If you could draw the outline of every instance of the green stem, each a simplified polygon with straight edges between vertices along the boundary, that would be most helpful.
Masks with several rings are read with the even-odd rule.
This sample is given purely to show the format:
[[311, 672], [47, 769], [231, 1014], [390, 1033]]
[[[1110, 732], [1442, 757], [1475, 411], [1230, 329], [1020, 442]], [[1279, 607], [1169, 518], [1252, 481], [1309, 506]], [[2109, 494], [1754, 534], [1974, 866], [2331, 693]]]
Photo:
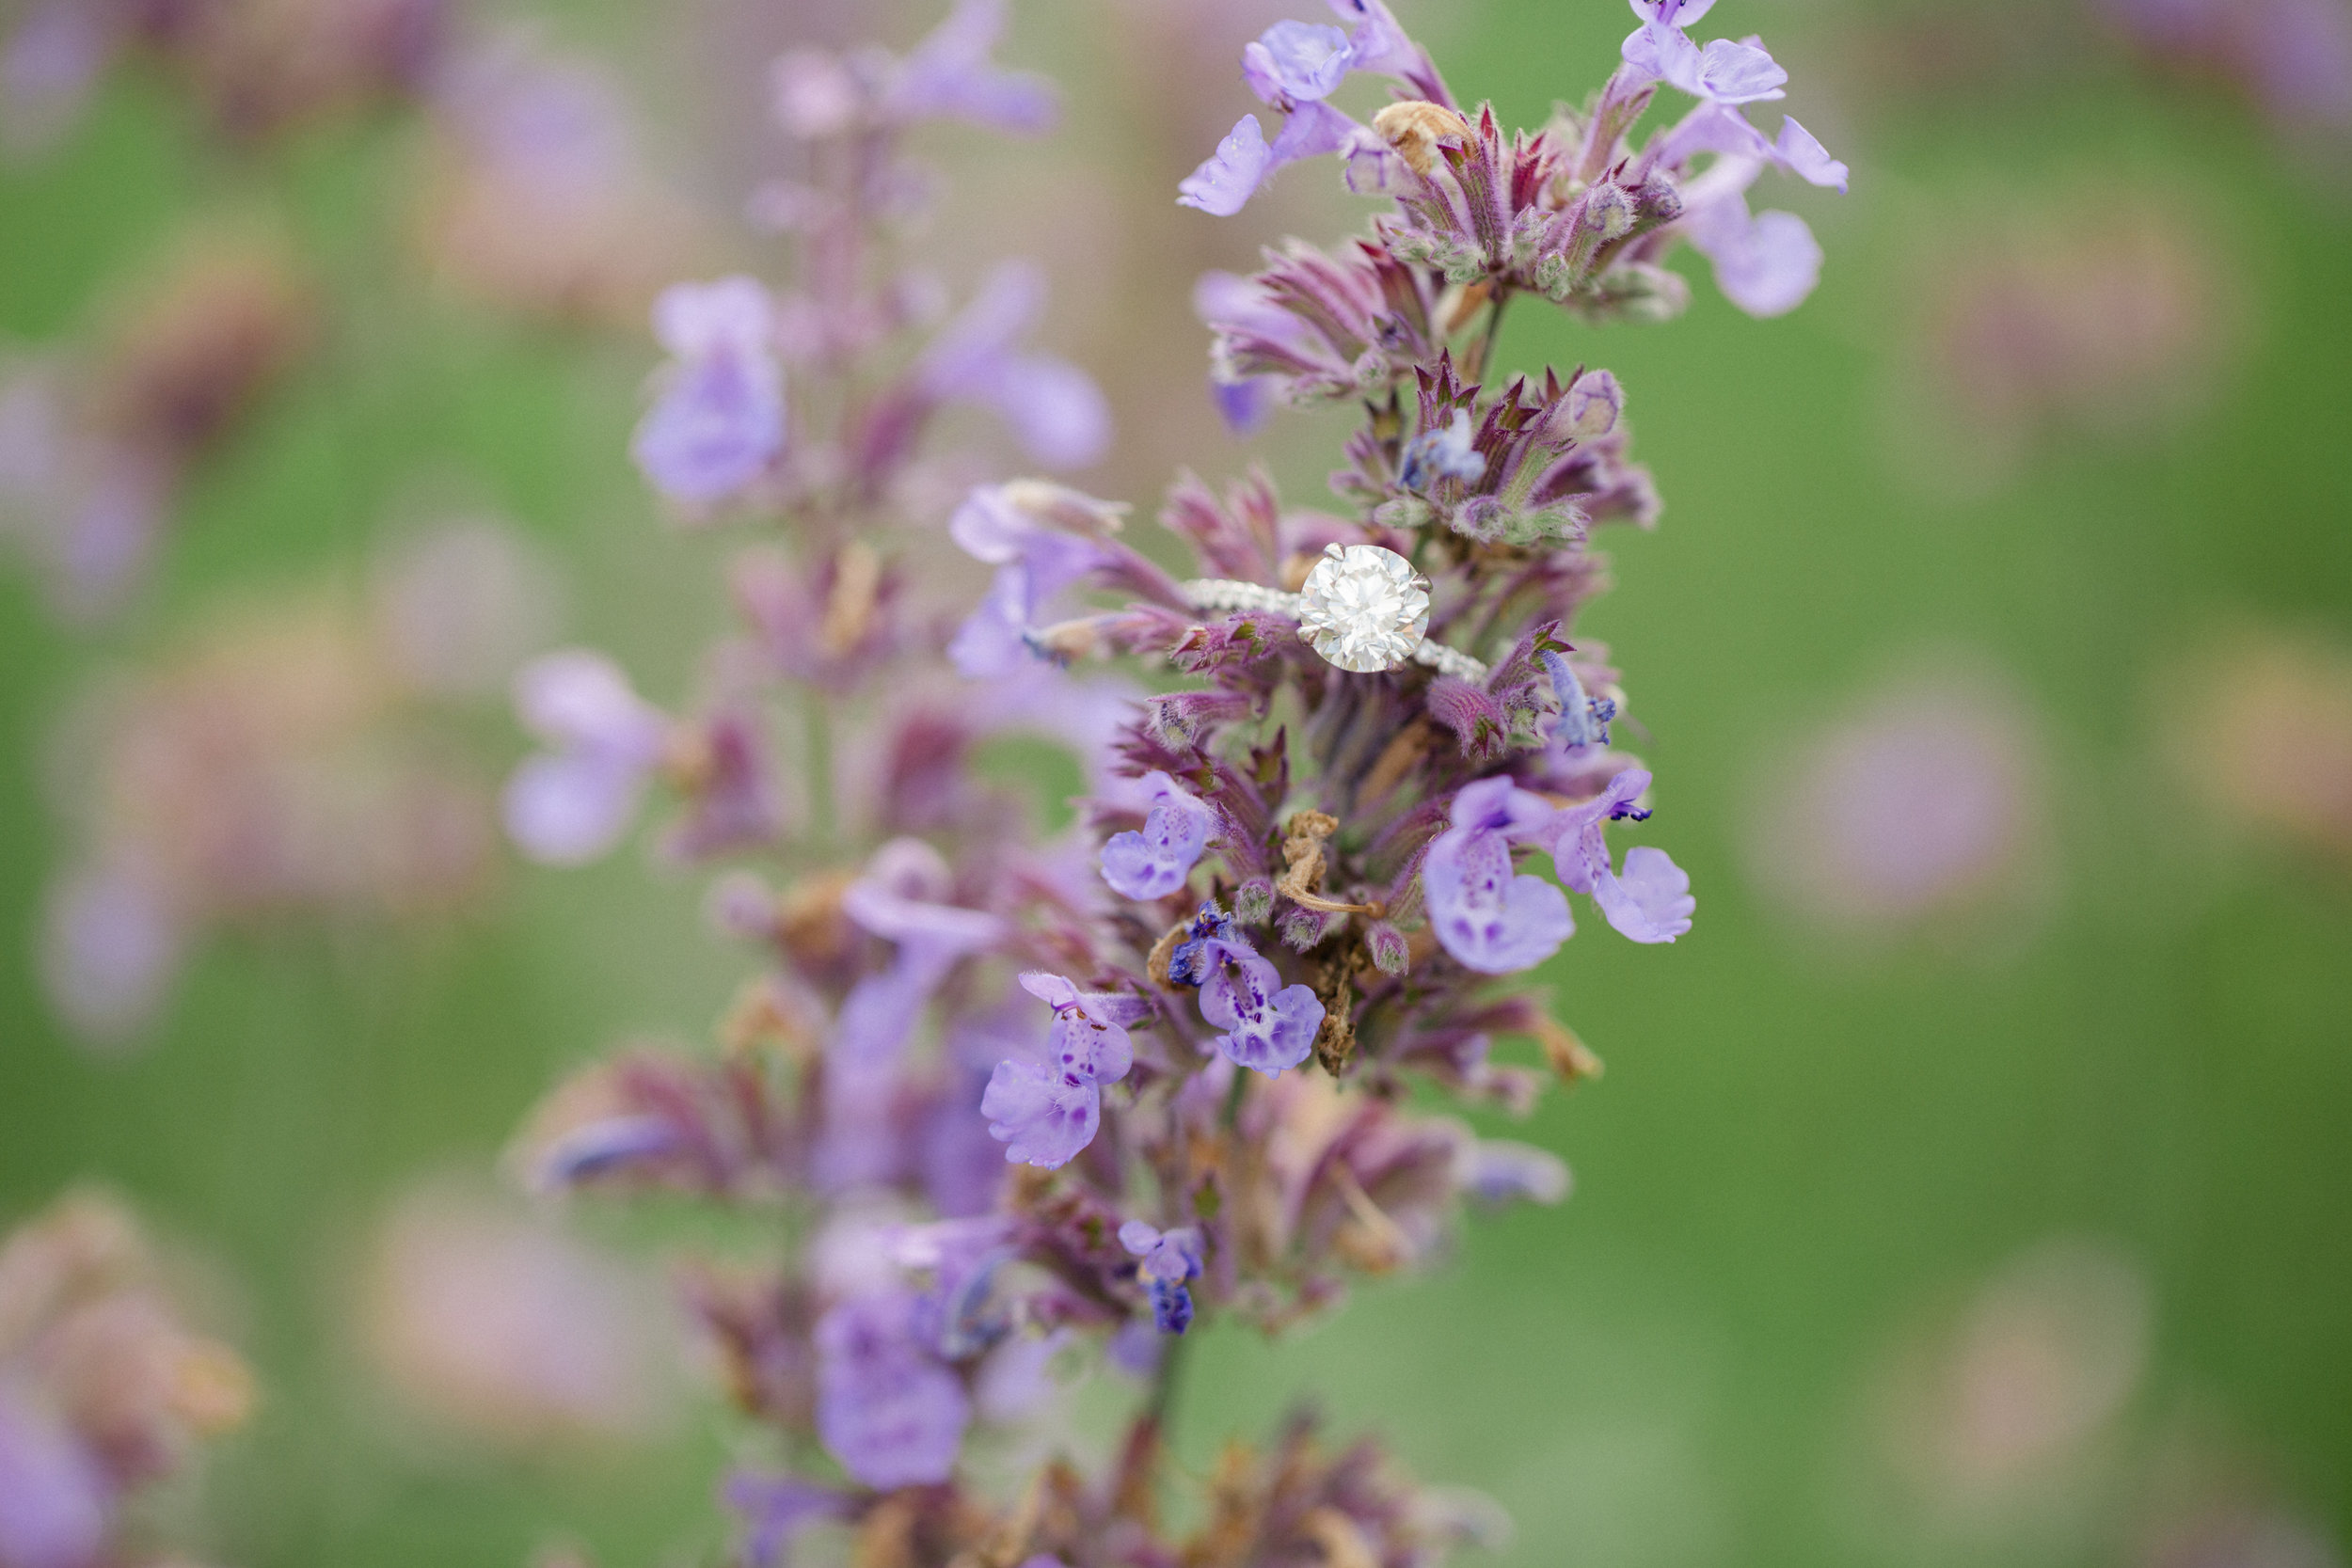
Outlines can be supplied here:
[[1486, 328], [1473, 352], [1468, 379], [1483, 384], [1492, 358], [1505, 311], [1514, 293], [1504, 286], [1496, 293]]

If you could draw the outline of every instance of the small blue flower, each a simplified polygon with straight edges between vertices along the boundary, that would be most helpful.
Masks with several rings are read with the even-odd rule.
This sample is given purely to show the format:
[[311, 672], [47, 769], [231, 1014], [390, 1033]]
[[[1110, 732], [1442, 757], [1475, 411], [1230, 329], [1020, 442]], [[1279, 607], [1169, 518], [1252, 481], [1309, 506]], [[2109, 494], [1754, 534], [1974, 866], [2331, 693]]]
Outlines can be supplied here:
[[1451, 478], [1472, 484], [1485, 475], [1486, 459], [1473, 449], [1474, 433], [1469, 411], [1456, 409], [1448, 425], [1422, 430], [1406, 448], [1401, 462], [1400, 482], [1406, 489], [1424, 493], [1440, 479]]

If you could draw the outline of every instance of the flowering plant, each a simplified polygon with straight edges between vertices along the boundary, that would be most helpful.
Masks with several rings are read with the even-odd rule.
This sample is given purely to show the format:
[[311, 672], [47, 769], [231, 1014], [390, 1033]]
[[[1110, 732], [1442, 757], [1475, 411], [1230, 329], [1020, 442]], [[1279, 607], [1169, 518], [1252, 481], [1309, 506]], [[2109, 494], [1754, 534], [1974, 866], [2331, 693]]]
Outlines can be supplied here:
[[[980, 484], [951, 508], [947, 534], [994, 575], [960, 625], [920, 573], [925, 506], [959, 471], [918, 441], [951, 401], [993, 408], [1041, 464], [1082, 465], [1108, 436], [1100, 397], [1078, 371], [1017, 346], [1040, 299], [1033, 274], [1008, 267], [957, 315], [885, 248], [919, 184], [902, 155], [907, 132], [943, 116], [1028, 133], [1051, 119], [1046, 86], [991, 63], [1002, 0], [967, 0], [909, 55], [792, 54], [776, 65], [777, 107], [811, 174], [763, 191], [756, 210], [800, 242], [800, 282], [775, 291], [745, 277], [671, 290], [655, 315], [670, 361], [636, 438], [638, 463], [685, 519], [768, 524], [734, 567], [743, 631], [716, 653], [706, 705], [684, 721], [654, 708], [600, 656], [558, 655], [525, 673], [521, 711], [548, 746], [514, 778], [507, 807], [518, 841], [548, 861], [585, 860], [616, 844], [657, 778], [683, 798], [665, 849], [687, 861], [756, 855], [788, 882], [738, 868], [713, 887], [714, 918], [766, 956], [709, 1056], [642, 1053], [596, 1067], [558, 1091], [523, 1146], [543, 1184], [659, 1187], [781, 1212], [793, 1244], [781, 1263], [693, 1273], [691, 1303], [771, 1449], [727, 1485], [751, 1564], [794, 1560], [825, 1532], [855, 1532], [861, 1561], [1109, 1564], [1433, 1561], [1488, 1515], [1406, 1481], [1370, 1441], [1332, 1448], [1303, 1419], [1262, 1451], [1233, 1448], [1182, 1532], [1163, 1513], [1165, 1428], [1188, 1332], [1214, 1314], [1272, 1331], [1332, 1309], [1353, 1278], [1414, 1267], [1438, 1252], [1463, 1199], [1557, 1201], [1568, 1185], [1558, 1158], [1414, 1108], [1422, 1088], [1524, 1113], [1545, 1074], [1491, 1059], [1498, 1036], [1534, 1037], [1562, 1079], [1598, 1065], [1531, 996], [1495, 982], [1543, 963], [1574, 933], [1573, 892], [1632, 941], [1669, 943], [1692, 927], [1690, 879], [1661, 849], [1609, 842], [1648, 817], [1649, 773], [1611, 748], [1618, 673], [1569, 628], [1604, 577], [1589, 531], [1659, 516], [1608, 371], [1497, 377], [1495, 336], [1512, 299], [1534, 293], [1589, 321], [1665, 319], [1687, 296], [1661, 259], [1687, 237], [1752, 313], [1790, 309], [1812, 287], [1820, 254], [1799, 218], [1750, 212], [1744, 194], [1768, 166], [1842, 187], [1846, 172], [1792, 119], [1767, 139], [1741, 106], [1780, 97], [1785, 75], [1758, 43], [1689, 39], [1713, 0], [1641, 0], [1623, 62], [1587, 109], [1507, 135], [1490, 108], [1465, 109], [1380, 0], [1330, 0], [1343, 26], [1281, 22], [1243, 52], [1244, 79], [1283, 123], [1246, 117], [1181, 190], [1187, 205], [1231, 214], [1285, 164], [1336, 155], [1351, 189], [1389, 200], [1370, 234], [1333, 252], [1292, 242], [1255, 277], [1202, 280], [1218, 404], [1245, 429], [1277, 404], [1358, 400], [1365, 415], [1332, 482], [1346, 516], [1288, 509], [1263, 474], [1218, 493], [1186, 480], [1161, 516], [1214, 577], [1179, 580], [1120, 537], [1125, 509], [1045, 480]], [[1007, 1479], [989, 1464], [1072, 1370], [1098, 1356], [1149, 1383], [1117, 1451], [1091, 1463], [1054, 1438]], [[1077, 752], [1089, 784], [1073, 833], [1035, 842], [1024, 809], [967, 766], [977, 741], [1008, 729], [1047, 732]], [[1329, 103], [1352, 72], [1388, 78], [1397, 97], [1365, 124]], [[1628, 136], [1662, 83], [1700, 101], [1637, 148]], [[1124, 657], [1183, 677], [1160, 692], [1079, 667]], [[810, 782], [797, 801], [781, 782], [795, 753]]]

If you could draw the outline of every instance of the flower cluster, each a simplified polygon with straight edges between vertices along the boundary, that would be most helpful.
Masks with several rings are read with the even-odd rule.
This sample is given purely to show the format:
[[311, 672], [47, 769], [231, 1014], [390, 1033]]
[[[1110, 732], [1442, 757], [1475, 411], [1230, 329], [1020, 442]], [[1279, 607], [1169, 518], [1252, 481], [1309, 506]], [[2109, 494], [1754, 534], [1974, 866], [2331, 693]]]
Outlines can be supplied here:
[[120, 1562], [160, 1560], [139, 1497], [191, 1466], [199, 1443], [242, 1425], [253, 1401], [249, 1373], [233, 1350], [191, 1329], [161, 1283], [162, 1269], [130, 1216], [108, 1198], [75, 1194], [23, 1225], [0, 1243], [0, 1560], [16, 1568], [91, 1568]]
[[[1558, 1158], [1423, 1109], [1426, 1090], [1523, 1114], [1547, 1082], [1596, 1073], [1591, 1053], [1508, 977], [1543, 963], [1574, 933], [1573, 894], [1635, 942], [1669, 943], [1692, 928], [1690, 879], [1641, 832], [1652, 776], [1611, 744], [1625, 695], [1603, 649], [1570, 633], [1605, 575], [1589, 531], [1660, 515], [1609, 372], [1494, 375], [1495, 332], [1513, 297], [1534, 293], [1588, 318], [1656, 319], [1681, 295], [1659, 257], [1689, 236], [1751, 309], [1784, 309], [1809, 289], [1820, 255], [1794, 216], [1750, 214], [1743, 193], [1768, 163], [1827, 184], [1845, 175], [1793, 121], [1768, 141], [1739, 105], [1779, 96], [1780, 74], [1759, 45], [1688, 39], [1706, 4], [1644, 3], [1624, 62], [1585, 113], [1506, 137], [1489, 108], [1466, 111], [1380, 0], [1332, 0], [1344, 26], [1279, 23], [1244, 51], [1244, 77], [1284, 125], [1247, 119], [1180, 194], [1208, 213], [1235, 211], [1277, 165], [1336, 154], [1353, 189], [1390, 199], [1369, 235], [1334, 253], [1293, 242], [1258, 277], [1204, 279], [1220, 403], [1241, 423], [1281, 403], [1359, 399], [1366, 415], [1333, 482], [1346, 516], [1287, 507], [1267, 478], [1175, 487], [1160, 517], [1213, 577], [1181, 581], [1122, 538], [1128, 509], [1041, 479], [986, 483], [935, 502], [959, 463], [917, 449], [935, 411], [959, 399], [994, 410], [1039, 463], [1081, 463], [1107, 435], [1090, 383], [1019, 342], [1039, 304], [1033, 274], [1002, 269], [957, 313], [883, 244], [912, 196], [903, 141], [926, 119], [1036, 131], [1052, 102], [1041, 83], [993, 64], [998, 0], [967, 0], [913, 54], [788, 55], [775, 69], [780, 122], [806, 146], [808, 178], [768, 186], [757, 207], [800, 244], [793, 287], [737, 277], [673, 289], [654, 312], [667, 363], [635, 437], [638, 465], [680, 517], [764, 531], [734, 567], [741, 628], [710, 658], [709, 694], [683, 720], [649, 704], [600, 656], [573, 651], [525, 672], [518, 705], [545, 744], [509, 787], [509, 828], [543, 860], [580, 861], [618, 844], [655, 782], [679, 799], [673, 858], [745, 860], [713, 884], [711, 918], [766, 960], [726, 1018], [719, 1053], [640, 1051], [583, 1070], [539, 1112], [518, 1157], [543, 1188], [658, 1189], [787, 1214], [785, 1257], [691, 1272], [692, 1307], [768, 1446], [728, 1486], [749, 1564], [785, 1563], [820, 1536], [906, 1563], [1432, 1562], [1491, 1522], [1406, 1481], [1368, 1441], [1333, 1453], [1303, 1420], [1263, 1450], [1232, 1448], [1190, 1535], [1163, 1521], [1165, 1422], [1188, 1332], [1210, 1316], [1273, 1330], [1331, 1311], [1355, 1282], [1441, 1257], [1465, 1202], [1559, 1201], [1570, 1183]], [[1057, 1390], [1096, 1364], [1151, 1379], [1118, 1454], [1095, 1465], [1066, 1453], [1008, 1495], [968, 1461], [981, 1429], [1052, 1421]], [[977, 743], [1006, 730], [1045, 735], [1075, 752], [1087, 787], [1073, 832], [1053, 839], [971, 763]], [[1702, 98], [1693, 115], [1632, 149], [1627, 132], [1662, 81]], [[1301, 633], [1386, 614], [1365, 658], [1329, 663]], [[1389, 78], [1402, 96], [1364, 124], [1328, 102], [1353, 71]], [[992, 578], [977, 598], [929, 575], [940, 526]], [[1309, 614], [1301, 586], [1372, 562]], [[1075, 667], [1139, 658], [1134, 676]]]

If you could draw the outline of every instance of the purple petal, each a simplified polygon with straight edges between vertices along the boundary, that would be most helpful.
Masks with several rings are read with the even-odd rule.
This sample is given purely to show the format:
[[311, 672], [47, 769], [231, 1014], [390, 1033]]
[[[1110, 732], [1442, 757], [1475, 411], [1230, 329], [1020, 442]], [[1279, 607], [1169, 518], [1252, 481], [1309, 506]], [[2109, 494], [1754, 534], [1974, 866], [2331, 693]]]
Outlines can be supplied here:
[[47, 147], [70, 129], [117, 45], [117, 26], [109, 10], [83, 0], [52, 0], [26, 12], [0, 47], [0, 144], [20, 154]]
[[650, 760], [661, 753], [667, 726], [663, 715], [635, 693], [625, 673], [611, 658], [587, 649], [568, 649], [542, 656], [516, 673], [514, 689], [515, 709], [523, 727], [541, 739], [558, 745], [582, 745]]
[[1238, 436], [1249, 436], [1263, 427], [1272, 413], [1275, 400], [1273, 377], [1252, 376], [1232, 383], [1212, 378], [1210, 385], [1212, 399], [1220, 417], [1230, 431]]
[[1394, 76], [1407, 76], [1422, 69], [1423, 57], [1383, 0], [1327, 0], [1333, 12], [1354, 28], [1349, 42], [1352, 69]]
[[1818, 283], [1824, 254], [1806, 225], [1793, 214], [1772, 211], [1750, 216], [1743, 198], [1732, 196], [1695, 214], [1690, 229], [1692, 245], [1712, 261], [1719, 288], [1733, 304], [1754, 317], [1768, 319], [1787, 314], [1804, 302]]
[[1756, 44], [1724, 39], [1709, 42], [1701, 55], [1694, 79], [1666, 78], [1679, 88], [1722, 103], [1734, 105], [1784, 98], [1788, 72], [1777, 65], [1769, 53]]
[[181, 959], [183, 934], [162, 893], [147, 876], [119, 864], [76, 872], [52, 890], [45, 913], [43, 975], [50, 1000], [69, 1027], [95, 1042], [117, 1043], [137, 1032], [159, 1009]]
[[739, 1471], [728, 1479], [723, 1492], [726, 1505], [745, 1520], [746, 1531], [741, 1557], [748, 1568], [776, 1568], [788, 1560], [799, 1535], [813, 1524], [845, 1515], [849, 1509], [849, 1499], [836, 1491], [787, 1476], [765, 1476]]
[[23, 1403], [13, 1392], [0, 1388], [0, 1560], [15, 1568], [90, 1568], [105, 1544], [114, 1509], [113, 1488], [98, 1460], [61, 1422]]
[[1800, 177], [1818, 186], [1836, 188], [1842, 195], [1848, 191], [1850, 171], [1846, 164], [1831, 157], [1820, 142], [1792, 118], [1786, 118], [1773, 150], [1778, 162]]
[[1326, 1014], [1322, 1003], [1306, 985], [1294, 985], [1277, 991], [1280, 977], [1273, 964], [1248, 950], [1218, 942], [1219, 951], [1213, 969], [1200, 987], [1200, 1008], [1204, 1021], [1227, 1032], [1217, 1042], [1220, 1052], [1238, 1065], [1274, 1076], [1306, 1060]]
[[1630, 940], [1644, 943], [1670, 942], [1692, 928], [1696, 900], [1690, 895], [1690, 879], [1663, 850], [1642, 846], [1627, 851], [1622, 876], [1599, 878], [1594, 894], [1610, 924]]
[[617, 846], [635, 816], [651, 773], [647, 762], [600, 750], [577, 749], [537, 754], [525, 760], [509, 780], [503, 797], [503, 817], [510, 838], [532, 859], [551, 865], [577, 865], [595, 860]]
[[977, 399], [1004, 419], [1032, 458], [1048, 468], [1068, 469], [1090, 467], [1107, 452], [1113, 433], [1109, 404], [1092, 378], [1077, 366], [1052, 356], [1033, 355], [1007, 359]]
[[1041, 75], [1005, 71], [993, 65], [991, 54], [1003, 30], [1006, 8], [1004, 0], [959, 0], [951, 14], [913, 50], [902, 64], [890, 99], [894, 111], [909, 117], [957, 118], [1014, 134], [1036, 134], [1051, 129], [1057, 118], [1057, 95], [1051, 83]]
[[982, 1096], [980, 1111], [989, 1119], [991, 1135], [1007, 1144], [1006, 1160], [1051, 1169], [1064, 1165], [1091, 1143], [1100, 1122], [1101, 1089], [1093, 1082], [1073, 1082], [1061, 1074], [1029, 1063], [1007, 1060], [996, 1067]]
[[[1321, 100], [1338, 87], [1354, 63], [1348, 35], [1340, 28], [1293, 21], [1277, 22], [1245, 50], [1245, 77], [1268, 103], [1283, 95], [1301, 103]], [[1263, 89], [1269, 85], [1275, 89], [1271, 94]]]
[[651, 313], [656, 340], [675, 358], [689, 361], [720, 352], [752, 356], [771, 350], [775, 306], [764, 287], [750, 277], [734, 276], [706, 284], [682, 283], [669, 287], [657, 297]]
[[1434, 841], [1423, 865], [1422, 879], [1433, 928], [1445, 951], [1467, 967], [1486, 974], [1509, 974], [1528, 969], [1550, 958], [1575, 930], [1565, 893], [1537, 877], [1514, 875], [1509, 845], [1502, 833], [1490, 829], [1456, 827]]
[[1220, 217], [1238, 214], [1256, 191], [1272, 165], [1272, 155], [1256, 115], [1244, 116], [1212, 156], [1181, 183], [1179, 202]]
[[1153, 799], [1142, 831], [1118, 833], [1105, 844], [1101, 863], [1104, 880], [1124, 897], [1144, 901], [1164, 897], [1182, 889], [1203, 850], [1216, 817], [1209, 808], [1161, 771], [1148, 773], [1142, 782]]
[[1570, 1191], [1571, 1178], [1567, 1165], [1550, 1151], [1530, 1145], [1505, 1140], [1478, 1140], [1465, 1144], [1456, 1159], [1455, 1182], [1467, 1196], [1490, 1205], [1524, 1200], [1548, 1205], [1559, 1203]]
[[1351, 146], [1364, 130], [1353, 119], [1326, 103], [1311, 102], [1297, 104], [1269, 150], [1267, 170], [1304, 159], [1338, 152]]
[[931, 341], [915, 373], [918, 381], [933, 397], [984, 399], [993, 388], [1013, 344], [1042, 317], [1049, 298], [1045, 276], [1034, 263], [1010, 260], [993, 269], [972, 299]]
[[910, 1291], [887, 1291], [845, 1301], [819, 1320], [814, 1338], [818, 1359], [817, 1423], [820, 1439], [853, 1479], [878, 1490], [944, 1482], [951, 1477], [971, 1411], [961, 1379], [930, 1351], [915, 1329], [917, 1300]]
[[1696, 82], [1702, 57], [1697, 46], [1674, 26], [1647, 23], [1627, 37], [1620, 50], [1626, 65], [1654, 80]]
[[631, 444], [632, 457], [649, 483], [670, 499], [690, 505], [710, 505], [726, 499], [760, 477], [784, 451], [786, 414], [782, 372], [771, 355], [723, 348], [677, 363], [660, 395], [638, 426]]

